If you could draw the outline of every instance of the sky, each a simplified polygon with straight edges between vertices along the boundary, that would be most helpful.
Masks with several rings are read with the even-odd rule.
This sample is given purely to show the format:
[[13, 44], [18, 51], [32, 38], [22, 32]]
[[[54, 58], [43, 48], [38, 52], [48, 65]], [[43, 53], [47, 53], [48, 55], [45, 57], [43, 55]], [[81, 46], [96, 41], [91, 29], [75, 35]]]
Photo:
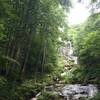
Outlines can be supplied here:
[[75, 0], [72, 1], [74, 1], [73, 4], [73, 9], [72, 7], [68, 16], [68, 21], [70, 25], [76, 25], [82, 23], [87, 19], [89, 15], [89, 11], [87, 7], [85, 7], [89, 4], [87, 3], [89, 2], [79, 3]]

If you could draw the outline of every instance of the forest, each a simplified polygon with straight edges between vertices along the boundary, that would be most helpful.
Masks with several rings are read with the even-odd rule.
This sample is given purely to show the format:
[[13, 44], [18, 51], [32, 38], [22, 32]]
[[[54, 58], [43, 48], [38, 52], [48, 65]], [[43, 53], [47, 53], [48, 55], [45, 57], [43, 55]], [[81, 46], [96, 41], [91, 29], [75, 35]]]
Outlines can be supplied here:
[[[68, 14], [73, 6], [72, 1], [74, 0], [0, 0], [0, 100], [100, 100], [100, 12], [95, 12], [100, 9], [100, 0], [90, 0], [89, 6], [90, 8], [90, 14], [85, 22], [77, 25], [68, 25]], [[82, 87], [82, 95], [77, 95], [78, 93], [71, 94], [73, 91], [65, 89], [65, 86], [69, 89], [68, 84], [72, 86], [77, 86]], [[97, 87], [97, 91], [93, 97], [88, 97], [89, 93], [83, 91], [85, 87], [91, 89], [93, 86], [93, 92]], [[73, 51], [70, 56], [65, 48], [64, 50], [64, 46], [69, 44]], [[77, 65], [74, 61], [73, 57], [77, 57]], [[65, 90], [66, 96], [61, 91]], [[80, 3], [86, 0], [78, 0]], [[89, 90], [93, 95], [93, 93]]]

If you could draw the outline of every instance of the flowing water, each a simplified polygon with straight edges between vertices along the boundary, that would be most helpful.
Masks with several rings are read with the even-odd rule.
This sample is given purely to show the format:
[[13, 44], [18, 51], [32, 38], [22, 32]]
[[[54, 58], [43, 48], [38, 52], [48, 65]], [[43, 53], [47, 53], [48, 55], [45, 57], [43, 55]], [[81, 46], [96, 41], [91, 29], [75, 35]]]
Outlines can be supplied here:
[[[46, 91], [48, 91], [57, 92], [62, 98], [63, 96], [62, 100], [80, 100], [82, 98], [86, 98], [84, 99], [88, 98], [92, 98], [97, 94], [98, 90], [96, 85], [90, 84], [85, 85], [79, 84], [69, 84], [61, 83], [63, 84], [59, 83], [61, 84], [58, 83], [53, 84], [55, 85], [46, 86]], [[74, 56], [73, 49], [71, 41], [68, 41], [66, 42], [64, 47], [60, 48], [60, 51], [61, 55], [65, 57], [64, 62], [64, 66], [67, 65], [66, 69], [67, 68], [68, 68], [69, 59], [70, 61], [74, 61], [75, 66], [77, 64], [78, 64], [77, 56]], [[66, 75], [66, 70], [62, 73], [61, 74], [62, 77]], [[36, 98], [32, 98], [34, 99], [30, 99], [33, 100], [37, 100]], [[70, 68], [69, 71], [71, 70]], [[68, 69], [67, 70], [68, 72]]]
[[[64, 86], [61, 90], [60, 95], [64, 97], [65, 99], [66, 100], [79, 100], [81, 98], [91, 98], [95, 96], [95, 95], [98, 91], [97, 87], [95, 86], [97, 85], [90, 84], [86, 85], [78, 84], [68, 84]], [[63, 48], [62, 46], [62, 51], [61, 52], [63, 53], [60, 53], [68, 59], [64, 59], [64, 65], [68, 65], [68, 62], [69, 60], [74, 61], [74, 64], [78, 64], [78, 60], [77, 56], [74, 56], [73, 49], [73, 47], [71, 41], [67, 41], [64, 46]], [[61, 72], [61, 76], [62, 76], [66, 75], [66, 71], [62, 73]]]
[[60, 95], [64, 97], [65, 99], [66, 100], [80, 100], [80, 98], [91, 98], [95, 96], [98, 91], [97, 87], [95, 85], [91, 84], [86, 85], [76, 84], [68, 84], [70, 85], [66, 85], [66, 86], [62, 88], [61, 93]]
[[78, 64], [77, 56], [74, 56], [74, 52], [73, 49], [74, 49], [72, 45], [71, 41], [66, 41], [68, 42], [65, 42], [63, 47], [61, 47], [59, 51], [60, 51], [61, 55], [65, 57], [66, 63], [67, 61], [68, 60], [73, 60], [74, 62], [74, 64]]

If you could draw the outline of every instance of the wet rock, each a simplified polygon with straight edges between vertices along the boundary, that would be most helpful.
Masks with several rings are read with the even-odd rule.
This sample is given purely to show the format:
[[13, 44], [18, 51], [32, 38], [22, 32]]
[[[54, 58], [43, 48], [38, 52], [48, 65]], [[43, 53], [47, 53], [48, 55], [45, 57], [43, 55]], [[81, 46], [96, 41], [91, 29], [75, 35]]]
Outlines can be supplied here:
[[97, 93], [97, 89], [96, 86], [89, 84], [91, 85], [83, 86], [81, 84], [69, 85], [71, 84], [67, 85], [66, 86], [62, 88], [62, 90], [60, 94], [61, 95], [65, 98], [67, 98], [67, 100], [79, 100], [81, 98], [85, 98], [89, 97], [90, 98], [95, 97], [93, 96]]

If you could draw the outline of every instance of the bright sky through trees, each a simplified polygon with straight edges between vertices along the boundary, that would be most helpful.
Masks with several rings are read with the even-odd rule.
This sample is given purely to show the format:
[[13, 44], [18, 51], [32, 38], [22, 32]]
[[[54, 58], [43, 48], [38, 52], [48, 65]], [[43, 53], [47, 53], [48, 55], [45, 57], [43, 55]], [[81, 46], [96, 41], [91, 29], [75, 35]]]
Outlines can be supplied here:
[[77, 3], [77, 1], [75, 0], [73, 4], [73, 8], [71, 9], [69, 14], [68, 19], [70, 25], [79, 24], [85, 21], [89, 15], [89, 11], [87, 7], [85, 6], [89, 4], [87, 2], [83, 3]]

